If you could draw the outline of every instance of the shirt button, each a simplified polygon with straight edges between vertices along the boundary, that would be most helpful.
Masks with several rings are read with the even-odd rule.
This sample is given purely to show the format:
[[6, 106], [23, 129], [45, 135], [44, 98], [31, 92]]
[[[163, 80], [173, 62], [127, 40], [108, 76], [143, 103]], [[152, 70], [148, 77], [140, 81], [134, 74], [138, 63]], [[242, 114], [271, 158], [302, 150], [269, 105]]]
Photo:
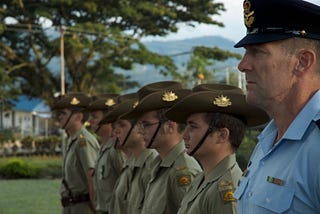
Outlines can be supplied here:
[[269, 200], [271, 199], [267, 198], [265, 199], [266, 203], [269, 203], [271, 201]]
[[263, 161], [262, 160], [261, 165], [264, 166], [265, 162]]
[[248, 193], [248, 197], [251, 197], [253, 193], [251, 191], [249, 192]]

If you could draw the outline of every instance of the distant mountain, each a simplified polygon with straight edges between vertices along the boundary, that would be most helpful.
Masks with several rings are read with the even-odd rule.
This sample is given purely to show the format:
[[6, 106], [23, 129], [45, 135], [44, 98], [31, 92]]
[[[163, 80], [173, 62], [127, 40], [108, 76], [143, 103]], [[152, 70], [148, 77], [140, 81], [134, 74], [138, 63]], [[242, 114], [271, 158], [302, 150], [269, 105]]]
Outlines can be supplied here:
[[[207, 36], [201, 37], [188, 39], [167, 41], [151, 41], [143, 42], [148, 49], [153, 52], [163, 55], [167, 55], [171, 56], [179, 69], [183, 70], [184, 68], [183, 64], [185, 64], [189, 59], [193, 48], [197, 46], [214, 47], [218, 47], [221, 49], [243, 54], [243, 49], [237, 49], [232, 46], [236, 43], [235, 42], [220, 36]], [[117, 71], [120, 73], [125, 73], [128, 75], [130, 75], [132, 80], [138, 81], [141, 86], [152, 82], [166, 80], [170, 80], [172, 77], [165, 77], [159, 73], [158, 69], [157, 69], [152, 66], [143, 66], [137, 65], [133, 71]], [[219, 62], [214, 66], [218, 68], [223, 68], [227, 66], [235, 66], [238, 64], [238, 60], [230, 59], [224, 62]], [[133, 89], [129, 91], [133, 91], [137, 89]]]

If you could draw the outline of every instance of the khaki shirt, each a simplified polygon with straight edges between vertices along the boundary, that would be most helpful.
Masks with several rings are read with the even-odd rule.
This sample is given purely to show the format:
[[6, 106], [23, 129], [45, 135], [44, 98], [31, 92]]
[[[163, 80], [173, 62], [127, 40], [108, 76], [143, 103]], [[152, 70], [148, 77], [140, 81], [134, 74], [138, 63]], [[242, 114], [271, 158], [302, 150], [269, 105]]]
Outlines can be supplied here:
[[130, 181], [130, 185], [128, 195], [128, 202], [127, 213], [130, 214], [140, 214], [142, 209], [143, 203], [145, 197], [145, 193], [147, 185], [150, 179], [151, 173], [151, 171], [153, 167], [152, 163], [158, 155], [158, 154], [155, 150], [151, 149], [145, 149], [139, 157], [135, 159], [134, 164], [132, 180]]
[[125, 158], [122, 152], [114, 148], [114, 143], [111, 138], [107, 143], [100, 148], [96, 162], [95, 166], [94, 181], [95, 194], [96, 210], [100, 212], [108, 212], [109, 210], [112, 193], [116, 182], [119, 177], [124, 165]]
[[[72, 193], [72, 195], [87, 194], [89, 193], [89, 190], [87, 178], [87, 173], [89, 169], [93, 169], [99, 148], [99, 145], [95, 137], [83, 126], [75, 135], [70, 137], [67, 147], [66, 153], [64, 157], [63, 166], [63, 177]], [[69, 193], [65, 185], [61, 183], [61, 197], [68, 197]], [[81, 204], [70, 207], [64, 208], [66, 210], [75, 209], [82, 206]]]
[[130, 158], [126, 160], [125, 166], [116, 183], [113, 192], [110, 204], [110, 213], [113, 214], [125, 214], [127, 210], [128, 202], [127, 197], [128, 199], [128, 192], [130, 184], [130, 182], [132, 179], [132, 175], [134, 162], [134, 158]]
[[160, 157], [155, 160], [154, 165], [156, 166], [153, 170], [151, 174], [151, 178], [146, 191], [145, 198], [141, 214], [176, 214], [180, 206], [181, 201], [184, 196], [189, 189], [194, 178], [198, 173], [202, 171], [201, 167], [196, 160], [185, 152], [185, 144], [181, 142], [173, 148], [163, 160], [160, 159]]
[[232, 154], [220, 162], [215, 168], [208, 176], [208, 178], [204, 181], [204, 174], [202, 173], [198, 175], [193, 183], [191, 188], [182, 201], [178, 214], [201, 214], [205, 213], [226, 214], [236, 214], [236, 201], [233, 195], [238, 182], [242, 174], [242, 172], [237, 163], [236, 160], [235, 154]]

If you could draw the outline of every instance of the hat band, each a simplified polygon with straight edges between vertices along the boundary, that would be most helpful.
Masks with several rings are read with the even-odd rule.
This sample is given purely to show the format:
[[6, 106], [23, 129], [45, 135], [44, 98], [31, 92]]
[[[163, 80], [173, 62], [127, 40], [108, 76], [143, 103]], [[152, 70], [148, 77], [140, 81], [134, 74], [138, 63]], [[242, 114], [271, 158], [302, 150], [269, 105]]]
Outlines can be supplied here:
[[296, 36], [306, 36], [307, 34], [308, 33], [304, 30], [289, 30], [282, 28], [275, 28], [269, 27], [271, 28], [251, 28], [247, 30], [247, 34], [254, 34], [273, 33], [277, 33], [292, 34]]

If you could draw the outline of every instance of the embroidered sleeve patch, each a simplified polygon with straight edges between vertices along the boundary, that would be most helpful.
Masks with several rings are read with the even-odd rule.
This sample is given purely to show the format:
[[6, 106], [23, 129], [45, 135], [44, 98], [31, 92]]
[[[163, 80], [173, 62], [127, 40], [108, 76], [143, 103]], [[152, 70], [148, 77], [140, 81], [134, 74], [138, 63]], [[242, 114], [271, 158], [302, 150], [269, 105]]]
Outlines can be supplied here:
[[225, 193], [223, 197], [223, 200], [227, 202], [228, 201], [235, 201], [234, 194], [234, 192], [232, 191], [229, 191], [225, 192]]
[[180, 176], [178, 180], [178, 185], [181, 186], [189, 186], [191, 182], [191, 178], [190, 175], [182, 175], [184, 176]]
[[222, 181], [218, 184], [218, 188], [220, 195], [221, 198], [225, 203], [237, 201], [236, 200], [234, 197], [234, 188], [231, 182], [227, 181]]

